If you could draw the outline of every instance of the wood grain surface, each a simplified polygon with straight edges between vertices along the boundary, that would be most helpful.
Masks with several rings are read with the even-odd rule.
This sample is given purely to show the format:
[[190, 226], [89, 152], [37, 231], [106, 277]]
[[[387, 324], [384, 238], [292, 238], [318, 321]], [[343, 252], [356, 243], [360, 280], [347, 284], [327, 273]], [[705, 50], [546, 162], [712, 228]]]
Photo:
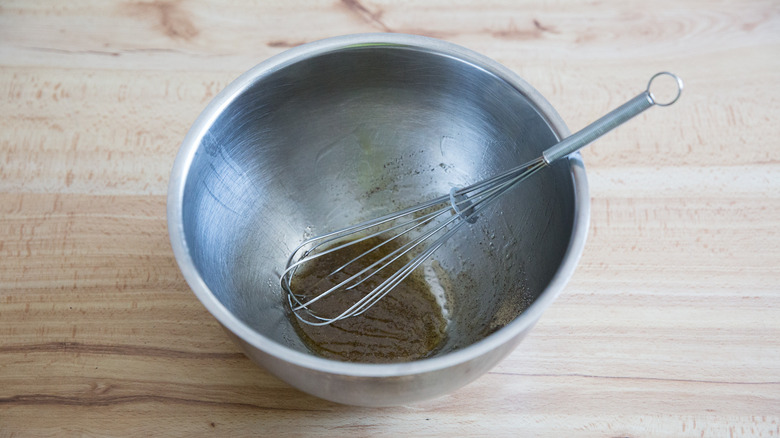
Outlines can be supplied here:
[[[157, 0], [145, 2], [8, 0], [0, 1], [0, 436], [311, 436], [417, 436], [780, 437], [780, 87], [780, 2], [770, 1], [588, 1], [492, 0], [484, 2], [431, 0], [418, 2], [363, 0], [234, 2]], [[674, 107], [651, 110], [584, 151], [593, 203], [589, 239], [577, 273], [531, 334], [510, 357], [476, 382], [442, 398], [403, 407], [372, 409], [336, 405], [295, 391], [246, 359], [189, 290], [176, 266], [167, 238], [165, 196], [171, 164], [187, 129], [211, 98], [244, 70], [290, 47], [333, 35], [374, 31], [414, 33], [442, 38], [485, 54], [514, 70], [547, 97], [572, 129], [579, 128], [640, 91], [650, 74], [670, 69], [686, 80], [684, 96]]]

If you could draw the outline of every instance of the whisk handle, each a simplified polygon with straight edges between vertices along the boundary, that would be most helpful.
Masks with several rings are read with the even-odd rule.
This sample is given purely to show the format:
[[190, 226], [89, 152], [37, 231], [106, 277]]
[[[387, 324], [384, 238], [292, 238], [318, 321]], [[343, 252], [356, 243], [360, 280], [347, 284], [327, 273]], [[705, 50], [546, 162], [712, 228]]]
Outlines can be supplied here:
[[[571, 135], [543, 152], [543, 159], [548, 164], [573, 153], [594, 141], [613, 129], [641, 113], [654, 105], [665, 106], [671, 105], [679, 99], [683, 86], [682, 80], [677, 76], [668, 72], [660, 72], [651, 77], [646, 90], [640, 94], [579, 131]], [[676, 80], [677, 91], [676, 96], [668, 102], [661, 102], [657, 101], [650, 89], [654, 79], [662, 75], [669, 76]]]

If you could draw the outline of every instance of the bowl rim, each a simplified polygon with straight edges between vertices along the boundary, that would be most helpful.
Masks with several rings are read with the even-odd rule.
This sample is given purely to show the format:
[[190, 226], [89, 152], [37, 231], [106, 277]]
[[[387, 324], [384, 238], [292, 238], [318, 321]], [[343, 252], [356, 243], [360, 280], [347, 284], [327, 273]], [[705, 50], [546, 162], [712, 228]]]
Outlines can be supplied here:
[[183, 225], [183, 201], [188, 172], [203, 137], [225, 108], [259, 79], [294, 63], [327, 53], [367, 45], [409, 48], [451, 57], [470, 64], [507, 82], [531, 102], [560, 139], [571, 134], [564, 122], [549, 102], [529, 84], [512, 71], [488, 57], [453, 43], [433, 38], [415, 35], [390, 33], [370, 33], [337, 36], [300, 45], [271, 57], [242, 74], [212, 99], [190, 128], [182, 143], [172, 168], [167, 197], [167, 220], [170, 239], [175, 258], [187, 283], [204, 306], [224, 327], [255, 348], [276, 358], [301, 367], [327, 373], [356, 377], [397, 377], [431, 372], [455, 366], [470, 361], [504, 345], [532, 327], [560, 293], [574, 271], [584, 248], [590, 217], [590, 202], [584, 165], [579, 152], [568, 157], [574, 189], [574, 215], [571, 236], [561, 264], [548, 285], [524, 312], [507, 325], [481, 340], [461, 349], [439, 356], [403, 363], [375, 364], [338, 361], [319, 357], [292, 349], [259, 333], [235, 316], [214, 295], [198, 272], [187, 246]]

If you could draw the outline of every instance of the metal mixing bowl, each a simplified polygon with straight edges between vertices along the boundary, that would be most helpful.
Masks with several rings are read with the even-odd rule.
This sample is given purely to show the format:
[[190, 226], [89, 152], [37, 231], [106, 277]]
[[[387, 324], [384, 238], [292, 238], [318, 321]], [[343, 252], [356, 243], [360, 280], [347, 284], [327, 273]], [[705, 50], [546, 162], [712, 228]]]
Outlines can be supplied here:
[[188, 132], [173, 167], [168, 196], [168, 223], [172, 246], [181, 270], [197, 297], [227, 330], [247, 356], [289, 384], [311, 394], [341, 403], [376, 406], [400, 404], [438, 396], [473, 381], [512, 351], [562, 289], [573, 272], [584, 245], [589, 215], [589, 200], [585, 172], [579, 155], [560, 161], [509, 192], [486, 213], [437, 252], [436, 261], [449, 277], [450, 317], [445, 348], [432, 357], [407, 363], [371, 364], [343, 362], [316, 357], [302, 344], [289, 320], [278, 278], [292, 249], [307, 237], [426, 200], [539, 156], [541, 151], [569, 133], [561, 119], [539, 93], [508, 69], [477, 53], [440, 40], [400, 34], [368, 34], [332, 38], [297, 47], [263, 62], [234, 81], [211, 102]]

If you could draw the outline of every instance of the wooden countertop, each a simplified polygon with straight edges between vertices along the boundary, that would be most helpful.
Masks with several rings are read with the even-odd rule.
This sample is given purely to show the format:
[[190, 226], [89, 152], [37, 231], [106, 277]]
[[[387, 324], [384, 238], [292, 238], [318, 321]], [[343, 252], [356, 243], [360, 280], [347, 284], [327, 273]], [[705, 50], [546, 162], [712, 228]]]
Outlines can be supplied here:
[[[401, 2], [367, 0], [262, 2], [153, 1], [133, 2], [23, 0], [0, 3], [0, 436], [124, 435], [432, 435], [648, 437], [780, 437], [780, 122], [780, 7], [776, 1], [715, 2], [687, 0], [650, 2], [443, 1]], [[490, 56], [517, 72], [548, 98], [571, 128], [576, 130], [638, 92], [652, 72], [670, 69], [687, 81], [683, 98], [671, 108], [651, 110], [584, 151], [592, 198], [591, 230], [581, 264], [565, 291], [516, 351], [487, 375], [451, 395], [409, 406], [381, 409], [354, 408], [323, 401], [293, 390], [244, 358], [189, 290], [176, 266], [167, 238], [165, 196], [171, 163], [189, 126], [213, 96], [243, 71], [290, 46], [334, 35], [378, 31], [416, 33], [443, 38]]]

